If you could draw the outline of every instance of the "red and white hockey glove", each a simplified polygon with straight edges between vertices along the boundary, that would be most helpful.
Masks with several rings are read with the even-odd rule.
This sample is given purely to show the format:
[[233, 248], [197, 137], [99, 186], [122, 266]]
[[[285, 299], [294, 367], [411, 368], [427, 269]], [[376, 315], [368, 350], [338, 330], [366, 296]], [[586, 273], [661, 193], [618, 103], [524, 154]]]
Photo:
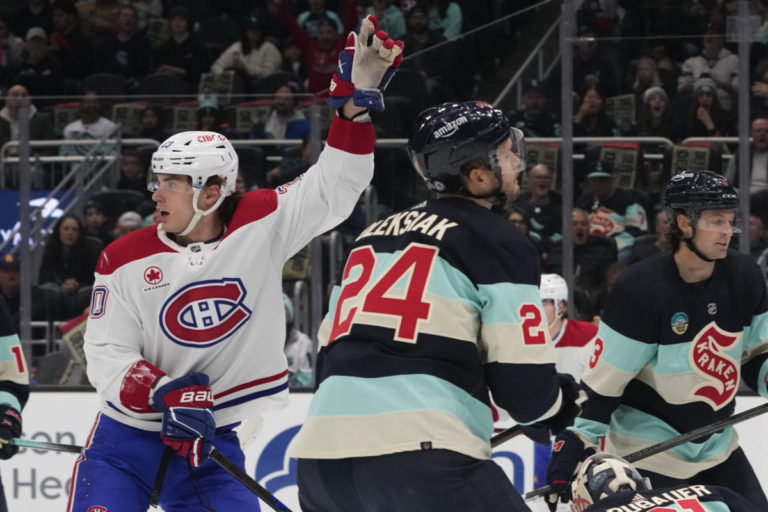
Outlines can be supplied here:
[[153, 395], [153, 407], [163, 413], [161, 433], [163, 443], [173, 448], [182, 456], [187, 458], [192, 466], [196, 467], [202, 464], [207, 457], [215, 431], [216, 426], [212, 410], [213, 398], [208, 376], [202, 373], [193, 373], [171, 380], [158, 388]]
[[374, 15], [367, 15], [360, 23], [356, 30], [349, 33], [344, 49], [340, 52], [336, 70], [331, 81], [329, 97], [327, 103], [335, 107], [342, 107], [351, 96], [356, 106], [380, 111], [384, 109], [383, 92], [399, 67], [402, 60], [404, 44], [401, 40], [394, 41], [388, 37], [386, 32], [377, 30], [378, 23]]

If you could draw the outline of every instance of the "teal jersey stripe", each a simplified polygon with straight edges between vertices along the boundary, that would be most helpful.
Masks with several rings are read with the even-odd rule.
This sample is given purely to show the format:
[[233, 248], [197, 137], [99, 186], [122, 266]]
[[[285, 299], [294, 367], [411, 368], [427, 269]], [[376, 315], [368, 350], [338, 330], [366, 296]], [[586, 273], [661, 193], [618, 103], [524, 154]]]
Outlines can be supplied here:
[[745, 329], [740, 345], [744, 345], [745, 348], [750, 348], [762, 344], [768, 337], [768, 311], [754, 316], [751, 325]]
[[[628, 406], [622, 405], [613, 413], [611, 421], [610, 429], [620, 435], [653, 443], [665, 441], [679, 434], [676, 430], [660, 419]], [[688, 461], [698, 461], [707, 459], [725, 452], [729, 446], [733, 431], [733, 427], [727, 427], [721, 432], [713, 434], [703, 443], [685, 443], [670, 449]]]
[[[694, 372], [689, 360], [689, 354], [691, 350], [691, 344], [693, 340], [683, 342], [672, 345], [658, 345], [658, 356], [653, 360], [653, 369], [655, 373], [669, 375], [689, 373]], [[739, 362], [743, 351], [741, 340], [726, 350], [719, 349], [723, 354]]]
[[606, 322], [601, 322], [598, 331], [598, 337], [604, 341], [604, 350], [600, 357], [603, 361], [620, 370], [627, 372], [637, 372], [654, 357], [657, 351], [658, 345], [640, 342], [626, 336], [614, 330]]
[[585, 436], [595, 444], [599, 444], [599, 439], [605, 436], [608, 428], [606, 424], [592, 420], [586, 419], [581, 417], [577, 417], [572, 428]]
[[17, 411], [21, 411], [22, 409], [21, 405], [17, 397], [13, 394], [9, 392], [4, 391], [0, 391], [0, 404], [9, 406]]
[[312, 417], [335, 416], [366, 416], [390, 413], [424, 410], [436, 410], [445, 412], [454, 416], [461, 420], [473, 434], [481, 439], [489, 440], [492, 433], [493, 425], [491, 409], [458, 387], [442, 379], [433, 376], [420, 374], [412, 374], [373, 378], [365, 378], [345, 376], [332, 376], [325, 379], [319, 387], [311, 403], [308, 415]]
[[482, 315], [482, 321], [484, 325], [497, 324], [520, 324], [519, 305], [526, 303], [531, 303], [541, 308], [542, 304], [538, 286], [505, 282], [493, 284], [479, 285], [479, 294], [485, 305]]
[[0, 362], [9, 361], [14, 361], [17, 359], [11, 351], [12, 348], [16, 346], [20, 346], [20, 341], [17, 335], [15, 333], [13, 334], [4, 336], [0, 336]]

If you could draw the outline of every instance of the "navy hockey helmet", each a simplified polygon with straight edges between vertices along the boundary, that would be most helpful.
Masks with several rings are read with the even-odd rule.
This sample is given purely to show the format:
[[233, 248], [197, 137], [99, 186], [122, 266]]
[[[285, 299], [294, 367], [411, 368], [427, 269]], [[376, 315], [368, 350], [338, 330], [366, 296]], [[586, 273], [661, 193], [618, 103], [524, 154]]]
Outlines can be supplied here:
[[526, 166], [526, 153], [523, 132], [511, 126], [509, 120], [503, 112], [486, 103], [473, 101], [440, 104], [422, 111], [417, 118], [415, 131], [409, 142], [408, 149], [414, 167], [424, 180], [428, 188], [437, 192], [455, 192], [461, 189], [461, 165], [479, 158], [487, 168], [495, 171], [499, 170], [496, 159], [496, 148], [509, 137], [513, 142], [512, 150], [521, 162], [518, 171], [524, 170]]
[[674, 215], [675, 211], [683, 211], [687, 213], [696, 215], [703, 210], [720, 209], [738, 209], [738, 196], [735, 190], [722, 175], [709, 171], [683, 171], [671, 178], [667, 184], [664, 192], [663, 201], [664, 210], [671, 225], [675, 228]]
[[591, 505], [601, 500], [614, 495], [626, 492], [633, 492], [652, 489], [649, 479], [642, 477], [638, 471], [625, 460], [618, 456], [602, 452], [591, 456], [582, 463], [576, 476], [571, 485], [572, 494], [571, 507], [571, 512], [581, 512]]

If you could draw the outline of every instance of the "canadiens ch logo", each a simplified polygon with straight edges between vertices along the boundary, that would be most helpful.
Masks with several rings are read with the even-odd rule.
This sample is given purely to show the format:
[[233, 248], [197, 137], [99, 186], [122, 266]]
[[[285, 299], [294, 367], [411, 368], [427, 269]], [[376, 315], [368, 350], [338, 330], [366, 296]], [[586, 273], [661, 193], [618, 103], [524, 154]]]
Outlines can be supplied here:
[[738, 362], [724, 351], [737, 345], [741, 335], [737, 333], [730, 333], [722, 330], [712, 321], [703, 328], [693, 339], [689, 353], [689, 361], [693, 370], [705, 383], [693, 388], [690, 398], [697, 398], [709, 404], [715, 411], [728, 404], [737, 391], [740, 376]]
[[689, 319], [687, 315], [683, 312], [677, 312], [672, 316], [671, 323], [671, 327], [674, 333], [680, 335], [684, 334], [687, 330], [689, 323]]
[[150, 285], [156, 285], [163, 281], [163, 272], [159, 267], [155, 266], [150, 266], [145, 269], [143, 276], [146, 283]]
[[243, 303], [246, 291], [240, 279], [234, 278], [217, 279], [189, 284], [172, 295], [164, 304], [160, 312], [159, 319], [162, 330], [172, 341], [181, 345], [195, 347], [206, 347], [211, 346], [233, 335], [250, 317], [252, 312]]

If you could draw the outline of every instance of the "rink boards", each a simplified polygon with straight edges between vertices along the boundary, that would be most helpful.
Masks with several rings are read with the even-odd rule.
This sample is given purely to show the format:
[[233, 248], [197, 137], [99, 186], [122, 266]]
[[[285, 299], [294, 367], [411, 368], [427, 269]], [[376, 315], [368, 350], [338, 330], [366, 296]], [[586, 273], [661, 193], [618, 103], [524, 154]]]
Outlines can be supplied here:
[[[19, 455], [7, 461], [0, 461], [0, 470], [10, 511], [59, 512], [65, 510], [75, 454], [21, 449]], [[296, 512], [298, 508], [295, 483], [295, 462], [285, 456], [286, 447], [305, 416], [312, 395], [301, 393], [291, 395], [289, 408], [265, 415], [262, 431], [246, 449], [248, 473]], [[33, 392], [24, 413], [24, 437], [40, 441], [82, 445], [85, 441], [99, 407], [95, 392]], [[518, 488], [527, 492], [533, 488], [532, 477], [532, 443], [521, 436], [498, 447], [494, 452], [494, 458], [504, 469]], [[737, 426], [742, 445], [756, 470], [764, 489], [768, 490], [768, 457], [760, 457], [762, 434], [768, 430], [768, 414], [748, 420]], [[765, 400], [755, 397], [738, 397], [737, 412], [762, 404]]]

